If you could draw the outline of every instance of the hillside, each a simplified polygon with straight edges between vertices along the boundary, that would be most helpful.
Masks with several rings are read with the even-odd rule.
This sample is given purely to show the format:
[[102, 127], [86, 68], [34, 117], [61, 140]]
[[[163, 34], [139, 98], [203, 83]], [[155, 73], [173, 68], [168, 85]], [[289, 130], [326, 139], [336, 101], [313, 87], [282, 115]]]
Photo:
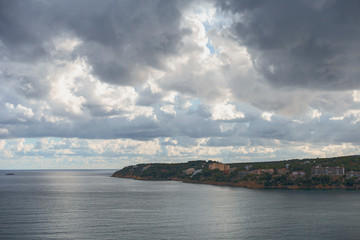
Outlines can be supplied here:
[[298, 159], [268, 162], [258, 162], [234, 163], [224, 164], [209, 160], [190, 161], [185, 163], [163, 163], [141, 164], [128, 166], [114, 173], [111, 177], [130, 178], [141, 180], [177, 180], [185, 182], [235, 186], [254, 188], [283, 188], [292, 189], [305, 188], [328, 189], [359, 189], [360, 185], [359, 181], [360, 175], [360, 156], [348, 156], [328, 158], [304, 159]]

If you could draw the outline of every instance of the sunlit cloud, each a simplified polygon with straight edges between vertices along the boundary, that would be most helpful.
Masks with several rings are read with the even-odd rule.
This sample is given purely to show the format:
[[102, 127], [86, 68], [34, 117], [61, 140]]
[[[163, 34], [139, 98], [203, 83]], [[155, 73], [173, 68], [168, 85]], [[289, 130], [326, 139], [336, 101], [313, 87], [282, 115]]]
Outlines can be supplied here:
[[346, 1], [324, 1], [313, 3], [309, 1], [219, 1], [74, 1], [22, 1], [14, 0], [7, 3], [0, 11], [0, 97], [0, 168], [113, 168], [141, 162], [176, 162], [194, 159], [212, 159], [226, 162], [271, 160], [338, 155], [358, 154], [360, 142], [358, 136], [360, 118], [359, 51], [359, 4]]

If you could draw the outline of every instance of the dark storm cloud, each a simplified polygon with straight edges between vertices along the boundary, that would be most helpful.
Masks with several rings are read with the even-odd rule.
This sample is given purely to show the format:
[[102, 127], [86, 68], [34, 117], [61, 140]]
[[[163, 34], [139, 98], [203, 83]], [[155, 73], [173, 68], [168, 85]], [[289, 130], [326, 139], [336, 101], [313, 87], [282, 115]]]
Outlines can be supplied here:
[[95, 118], [88, 121], [59, 122], [55, 123], [42, 121], [43, 122], [33, 122], [25, 124], [16, 124], [18, 125], [11, 124], [4, 123], [0, 121], [0, 128], [4, 128], [8, 129], [10, 133], [8, 137], [14, 138], [29, 137], [59, 137], [70, 138], [75, 137], [93, 139], [105, 139], [128, 138], [146, 140], [161, 136], [165, 133], [159, 128], [159, 124], [152, 119], [141, 116], [131, 121], [123, 117], [109, 118]]
[[136, 103], [138, 105], [147, 106], [151, 106], [149, 105], [155, 104], [161, 101], [163, 94], [161, 93], [153, 93], [150, 88], [146, 88], [139, 92], [139, 97]]
[[[86, 42], [79, 50], [87, 56], [90, 63], [94, 68], [94, 73], [99, 76], [101, 80], [113, 83], [132, 85], [130, 81], [142, 81], [141, 76], [137, 76], [137, 71], [141, 70], [145, 67], [150, 67], [158, 69], [163, 69], [162, 59], [168, 55], [176, 54], [181, 43], [181, 38], [190, 31], [180, 28], [180, 23], [181, 15], [176, 2], [172, 1], [108, 1], [103, 9], [93, 13], [79, 7], [74, 10], [70, 9], [68, 5], [63, 6], [69, 28], [76, 32], [79, 37]], [[104, 3], [96, 1], [92, 5], [104, 5]], [[85, 5], [89, 1], [85, 1]]]
[[180, 28], [181, 13], [179, 9], [184, 7], [185, 2], [159, 0], [155, 1], [88, 1], [78, 0], [76, 1], [53, 1], [49, 2], [35, 1], [0, 1], [0, 39], [8, 52], [8, 58], [19, 61], [35, 61], [36, 59], [49, 57], [49, 52], [46, 46], [47, 41], [62, 34], [69, 34], [80, 39], [83, 43], [77, 50], [74, 57], [85, 56], [88, 62], [92, 65], [94, 73], [103, 81], [117, 84], [132, 85], [133, 81], [145, 81], [137, 73], [147, 67], [160, 69], [164, 67], [162, 63], [163, 58], [178, 53], [182, 37], [191, 31]]
[[245, 146], [249, 145], [250, 142], [248, 138], [237, 135], [233, 135], [235, 136], [225, 137], [214, 137], [210, 139], [207, 143], [207, 146], [215, 147], [219, 147], [238, 146]]
[[0, 39], [7, 49], [8, 53], [7, 57], [11, 57], [13, 59], [23, 61], [33, 61], [46, 55], [46, 51], [42, 45], [43, 41], [46, 41], [49, 36], [47, 33], [51, 27], [51, 22], [42, 22], [42, 17], [46, 18], [50, 16], [45, 16], [48, 12], [45, 6], [40, 4], [31, 4], [35, 2], [27, 1], [8, 1], [4, 0], [0, 2]]
[[28, 98], [33, 98], [38, 99], [43, 98], [49, 94], [50, 88], [49, 83], [44, 81], [44, 79], [40, 79], [30, 76], [28, 77], [22, 77], [18, 80], [19, 82], [18, 89], [17, 89], [20, 93]]
[[343, 0], [315, 1], [300, 0], [294, 1], [280, 0], [272, 1], [260, 0], [256, 1], [246, 0], [231, 0], [227, 1], [218, 1], [219, 9], [236, 14], [239, 20], [234, 22], [231, 29], [240, 44], [247, 47], [256, 68], [270, 83], [276, 86], [289, 86], [335, 90], [356, 88], [360, 87], [359, 74], [360, 55], [358, 48], [360, 37], [360, 2], [355, 0], [341, 1]]

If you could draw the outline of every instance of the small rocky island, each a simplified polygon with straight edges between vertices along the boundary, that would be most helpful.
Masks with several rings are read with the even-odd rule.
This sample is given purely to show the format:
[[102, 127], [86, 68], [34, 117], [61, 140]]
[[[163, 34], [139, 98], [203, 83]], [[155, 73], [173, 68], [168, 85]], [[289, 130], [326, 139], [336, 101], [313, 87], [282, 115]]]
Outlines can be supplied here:
[[170, 164], [164, 163], [142, 164], [128, 166], [114, 173], [111, 177], [130, 178], [138, 180], [171, 180], [182, 181], [188, 183], [193, 183], [219, 185], [252, 188], [283, 189], [360, 189], [360, 156], [345, 156], [343, 157], [307, 159], [299, 160], [300, 159], [269, 162], [236, 163], [226, 164], [209, 160], [190, 161], [185, 163], [174, 163]]

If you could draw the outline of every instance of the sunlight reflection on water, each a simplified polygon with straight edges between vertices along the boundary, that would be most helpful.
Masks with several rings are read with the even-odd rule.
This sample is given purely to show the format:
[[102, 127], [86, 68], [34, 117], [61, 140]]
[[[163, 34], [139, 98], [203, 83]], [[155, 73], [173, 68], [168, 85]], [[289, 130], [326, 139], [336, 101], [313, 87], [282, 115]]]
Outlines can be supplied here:
[[18, 171], [15, 176], [6, 176], [0, 172], [0, 239], [153, 239], [316, 239], [320, 237], [324, 239], [358, 239], [360, 235], [358, 226], [360, 217], [360, 191], [313, 191], [255, 190], [240, 188], [187, 184], [179, 182], [163, 181], [158, 182], [111, 178], [112, 171]]

